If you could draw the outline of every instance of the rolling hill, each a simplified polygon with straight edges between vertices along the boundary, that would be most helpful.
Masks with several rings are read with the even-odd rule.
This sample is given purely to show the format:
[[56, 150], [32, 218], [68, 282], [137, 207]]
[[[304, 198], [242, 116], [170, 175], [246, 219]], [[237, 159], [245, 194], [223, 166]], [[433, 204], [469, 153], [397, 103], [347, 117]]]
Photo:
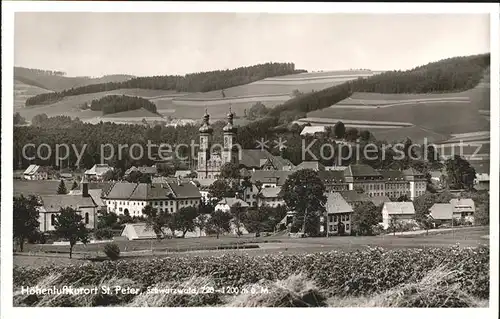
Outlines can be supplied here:
[[224, 90], [225, 98], [222, 97], [220, 90], [201, 93], [185, 93], [167, 90], [131, 89], [123, 89], [64, 97], [61, 101], [48, 105], [39, 105], [31, 106], [18, 110], [21, 115], [28, 120], [37, 114], [45, 113], [49, 116], [66, 115], [73, 117], [78, 117], [83, 120], [94, 122], [102, 114], [88, 110], [81, 110], [80, 106], [107, 95], [122, 95], [137, 96], [148, 99], [156, 104], [158, 113], [166, 117], [177, 119], [191, 119], [198, 120], [203, 116], [206, 107], [214, 120], [225, 118], [230, 105], [237, 116], [243, 116], [245, 111], [257, 102], [261, 102], [271, 108], [284, 102], [294, 97], [293, 91], [297, 90], [303, 93], [319, 90], [363, 76], [370, 76], [375, 73], [368, 71], [338, 71], [334, 72], [320, 72], [296, 74], [269, 78], [244, 85], [232, 87]]
[[34, 86], [51, 91], [61, 91], [76, 87], [85, 86], [95, 84], [111, 82], [120, 82], [132, 79], [135, 76], [127, 75], [108, 75], [96, 78], [86, 77], [68, 77], [63, 74], [65, 73], [60, 72], [32, 69], [20, 67], [14, 67], [14, 79], [22, 83]]

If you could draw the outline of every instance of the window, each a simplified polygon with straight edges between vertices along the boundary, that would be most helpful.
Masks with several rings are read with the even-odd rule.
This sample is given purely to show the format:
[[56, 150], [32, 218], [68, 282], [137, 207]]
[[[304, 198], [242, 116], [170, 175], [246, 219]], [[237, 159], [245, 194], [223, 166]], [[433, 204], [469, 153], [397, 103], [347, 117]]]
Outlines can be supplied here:
[[349, 224], [346, 224], [345, 226], [345, 230], [349, 230]]
[[334, 215], [334, 222], [337, 222], [338, 218], [338, 216]]
[[329, 217], [329, 222], [333, 222], [333, 217], [331, 214]]
[[333, 230], [333, 225], [329, 225], [329, 231], [332, 232]]
[[170, 212], [172, 213], [173, 212], [173, 208], [170, 208]]
[[85, 224], [89, 224], [89, 214], [87, 211], [85, 214]]
[[337, 232], [338, 228], [337, 225], [334, 225], [333, 227], [333, 231], [336, 232]]
[[55, 214], [52, 214], [51, 217], [51, 225], [55, 225]]
[[346, 219], [344, 220], [349, 221], [349, 217], [350, 219], [349, 215], [346, 215]]
[[172, 205], [173, 205], [173, 201], [170, 201], [169, 204]]
[[345, 216], [343, 215], [341, 215], [341, 221], [345, 221]]

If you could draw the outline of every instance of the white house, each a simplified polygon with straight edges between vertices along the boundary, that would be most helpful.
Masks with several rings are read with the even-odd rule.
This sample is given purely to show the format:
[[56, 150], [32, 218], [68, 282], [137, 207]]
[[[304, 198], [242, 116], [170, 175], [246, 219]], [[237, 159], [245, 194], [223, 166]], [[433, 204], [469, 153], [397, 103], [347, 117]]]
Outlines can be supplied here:
[[258, 206], [266, 205], [267, 206], [274, 207], [283, 206], [285, 205], [285, 201], [283, 199], [281, 192], [281, 187], [279, 186], [277, 187], [270, 187], [262, 188], [260, 195], [258, 199]]
[[352, 218], [353, 209], [342, 196], [340, 193], [337, 192], [327, 193], [326, 212], [326, 216], [327, 220], [326, 225], [328, 234], [351, 234], [352, 228], [351, 224]]
[[390, 224], [391, 224], [391, 220], [396, 220], [400, 222], [409, 223], [415, 221], [415, 210], [412, 202], [385, 202], [382, 211], [382, 219], [383, 219], [382, 223], [385, 229], [389, 228]]
[[90, 169], [85, 171], [84, 175], [89, 179], [92, 180], [102, 180], [105, 174], [109, 171], [113, 170], [114, 169], [107, 164], [96, 164]]
[[317, 133], [326, 133], [326, 126], [317, 125], [315, 126], [305, 126], [301, 132], [300, 135], [303, 136], [309, 135], [313, 135]]
[[48, 179], [48, 174], [47, 170], [38, 165], [32, 164], [23, 172], [23, 178], [27, 180], [44, 180]]
[[464, 218], [465, 221], [469, 222], [474, 223], [475, 204], [473, 200], [470, 198], [454, 198], [450, 200], [451, 207], [452, 205], [453, 217], [455, 219], [459, 219]]

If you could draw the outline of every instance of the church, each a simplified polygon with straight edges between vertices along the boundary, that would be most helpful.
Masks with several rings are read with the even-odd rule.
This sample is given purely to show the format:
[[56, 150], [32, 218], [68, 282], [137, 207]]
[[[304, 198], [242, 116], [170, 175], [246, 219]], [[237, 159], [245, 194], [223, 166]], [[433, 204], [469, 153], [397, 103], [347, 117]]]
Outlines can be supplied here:
[[201, 127], [199, 128], [200, 146], [197, 159], [197, 173], [198, 179], [214, 179], [218, 177], [222, 166], [227, 163], [234, 163], [243, 171], [253, 172], [257, 170], [291, 170], [294, 166], [290, 161], [275, 155], [264, 149], [242, 149], [240, 145], [236, 143], [237, 128], [233, 124], [234, 116], [230, 108], [227, 117], [227, 123], [223, 128], [223, 145], [212, 145], [213, 138], [213, 129], [210, 124], [210, 116], [206, 110]]

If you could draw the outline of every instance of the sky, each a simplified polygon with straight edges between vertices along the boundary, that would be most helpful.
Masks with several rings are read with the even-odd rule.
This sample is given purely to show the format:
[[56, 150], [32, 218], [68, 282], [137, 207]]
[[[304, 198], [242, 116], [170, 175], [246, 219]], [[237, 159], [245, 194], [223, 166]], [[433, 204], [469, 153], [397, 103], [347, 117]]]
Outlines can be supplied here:
[[489, 52], [489, 16], [485, 14], [331, 14], [190, 13], [139, 13], [24, 12], [15, 14], [14, 39], [15, 43], [14, 64], [18, 66], [66, 72], [68, 76], [100, 76], [108, 74], [126, 74], [138, 76], [167, 75], [182, 75], [187, 73], [234, 68], [269, 62], [294, 62], [296, 68], [305, 69], [309, 71], [359, 69], [383, 70], [408, 69], [445, 58]]

